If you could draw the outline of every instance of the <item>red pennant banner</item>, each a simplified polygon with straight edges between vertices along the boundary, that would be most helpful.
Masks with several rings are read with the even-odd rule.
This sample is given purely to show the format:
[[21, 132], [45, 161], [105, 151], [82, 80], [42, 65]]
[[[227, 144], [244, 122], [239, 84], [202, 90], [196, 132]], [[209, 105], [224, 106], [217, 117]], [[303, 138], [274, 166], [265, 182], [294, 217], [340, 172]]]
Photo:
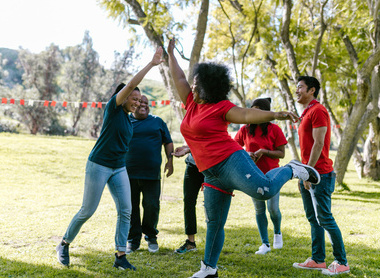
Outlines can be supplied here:
[[[62, 103], [62, 107], [66, 107], [70, 104], [77, 108], [79, 107], [84, 108], [90, 107], [93, 108], [103, 108], [103, 104], [107, 104], [107, 102], [80, 102], [59, 101], [51, 100], [34, 100], [16, 99], [10, 98], [9, 100], [9, 104], [14, 104], [18, 103], [21, 105], [25, 105], [25, 102], [27, 102], [29, 106], [32, 106], [39, 103], [43, 103], [44, 108], [45, 107], [56, 107], [58, 103]], [[150, 102], [151, 106], [152, 107], [156, 107], [160, 105], [164, 106], [165, 105], [169, 105], [173, 102], [170, 100], [154, 100]], [[4, 97], [0, 97], [1, 99], [1, 104], [8, 104], [8, 98]], [[183, 104], [177, 101], [174, 101], [175, 105], [181, 105], [182, 108], [184, 108]]]
[[181, 102], [181, 106], [184, 110], [185, 109], [185, 105], [182, 103]]

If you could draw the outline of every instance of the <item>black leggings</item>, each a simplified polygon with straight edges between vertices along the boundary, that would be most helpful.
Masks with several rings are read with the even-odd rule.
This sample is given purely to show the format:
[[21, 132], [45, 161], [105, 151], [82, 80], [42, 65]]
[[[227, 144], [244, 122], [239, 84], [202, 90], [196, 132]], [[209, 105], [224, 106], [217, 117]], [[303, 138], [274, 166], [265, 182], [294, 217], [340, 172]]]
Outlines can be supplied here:
[[201, 188], [204, 181], [204, 174], [200, 173], [198, 169], [195, 165], [191, 163], [187, 163], [187, 164], [184, 176], [183, 192], [184, 196], [184, 211], [185, 227], [185, 231], [186, 235], [192, 235], [197, 233], [196, 212], [196, 203], [199, 191]]

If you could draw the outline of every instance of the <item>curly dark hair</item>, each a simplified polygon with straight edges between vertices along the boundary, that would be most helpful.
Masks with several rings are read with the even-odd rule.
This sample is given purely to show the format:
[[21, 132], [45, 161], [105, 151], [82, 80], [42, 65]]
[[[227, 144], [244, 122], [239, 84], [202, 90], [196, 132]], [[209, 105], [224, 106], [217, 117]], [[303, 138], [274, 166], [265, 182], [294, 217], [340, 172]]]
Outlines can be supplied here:
[[[259, 125], [262, 131], [262, 137], [266, 137], [268, 133], [268, 126], [272, 123], [268, 122], [265, 122], [267, 123], [257, 124], [250, 124], [246, 126], [247, 129], [249, 134], [252, 134], [250, 135], [255, 136], [255, 131], [257, 127]], [[257, 106], [259, 109], [267, 111], [270, 111], [271, 102], [271, 98], [258, 98], [252, 103], [251, 108], [255, 106]]]
[[197, 78], [198, 91], [199, 97], [207, 103], [217, 103], [223, 100], [227, 100], [229, 98], [227, 96], [230, 91], [232, 87], [232, 81], [228, 67], [218, 64], [211, 62], [206, 63], [200, 63], [195, 65], [192, 76]]

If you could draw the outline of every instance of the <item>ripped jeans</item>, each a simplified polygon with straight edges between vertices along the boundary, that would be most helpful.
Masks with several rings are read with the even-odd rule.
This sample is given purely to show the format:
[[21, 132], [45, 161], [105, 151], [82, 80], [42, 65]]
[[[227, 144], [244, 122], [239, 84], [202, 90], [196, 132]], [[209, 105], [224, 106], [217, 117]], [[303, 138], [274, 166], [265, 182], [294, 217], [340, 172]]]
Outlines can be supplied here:
[[[205, 182], [216, 187], [228, 192], [232, 192], [235, 190], [239, 190], [256, 199], [263, 200], [269, 199], [276, 195], [287, 181], [292, 178], [292, 168], [287, 166], [276, 168], [268, 172], [264, 175], [249, 156], [246, 151], [242, 150], [235, 152], [228, 158], [216, 165], [202, 172], [205, 177]], [[207, 230], [204, 263], [212, 268], [216, 267], [224, 242], [224, 227], [230, 206], [232, 196], [209, 187], [204, 187], [204, 204], [206, 216]]]

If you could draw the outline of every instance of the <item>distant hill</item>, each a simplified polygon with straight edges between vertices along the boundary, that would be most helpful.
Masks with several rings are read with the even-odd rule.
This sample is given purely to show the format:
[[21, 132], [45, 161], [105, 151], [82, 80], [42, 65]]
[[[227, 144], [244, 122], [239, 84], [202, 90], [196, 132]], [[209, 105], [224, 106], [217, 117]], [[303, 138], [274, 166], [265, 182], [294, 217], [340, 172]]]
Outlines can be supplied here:
[[22, 78], [23, 70], [17, 67], [17, 63], [19, 52], [19, 51], [11, 49], [5, 48], [0, 48], [0, 55], [2, 56], [2, 60], [6, 62], [3, 66], [4, 70], [8, 72], [8, 76], [4, 77], [3, 81], [6, 86], [11, 88], [15, 86], [17, 84], [22, 84]]
[[147, 79], [143, 79], [139, 86], [140, 90], [141, 90], [142, 94], [147, 96], [149, 100], [153, 101], [154, 100], [166, 100], [168, 99], [168, 95], [165, 87], [163, 83], [155, 80]]

